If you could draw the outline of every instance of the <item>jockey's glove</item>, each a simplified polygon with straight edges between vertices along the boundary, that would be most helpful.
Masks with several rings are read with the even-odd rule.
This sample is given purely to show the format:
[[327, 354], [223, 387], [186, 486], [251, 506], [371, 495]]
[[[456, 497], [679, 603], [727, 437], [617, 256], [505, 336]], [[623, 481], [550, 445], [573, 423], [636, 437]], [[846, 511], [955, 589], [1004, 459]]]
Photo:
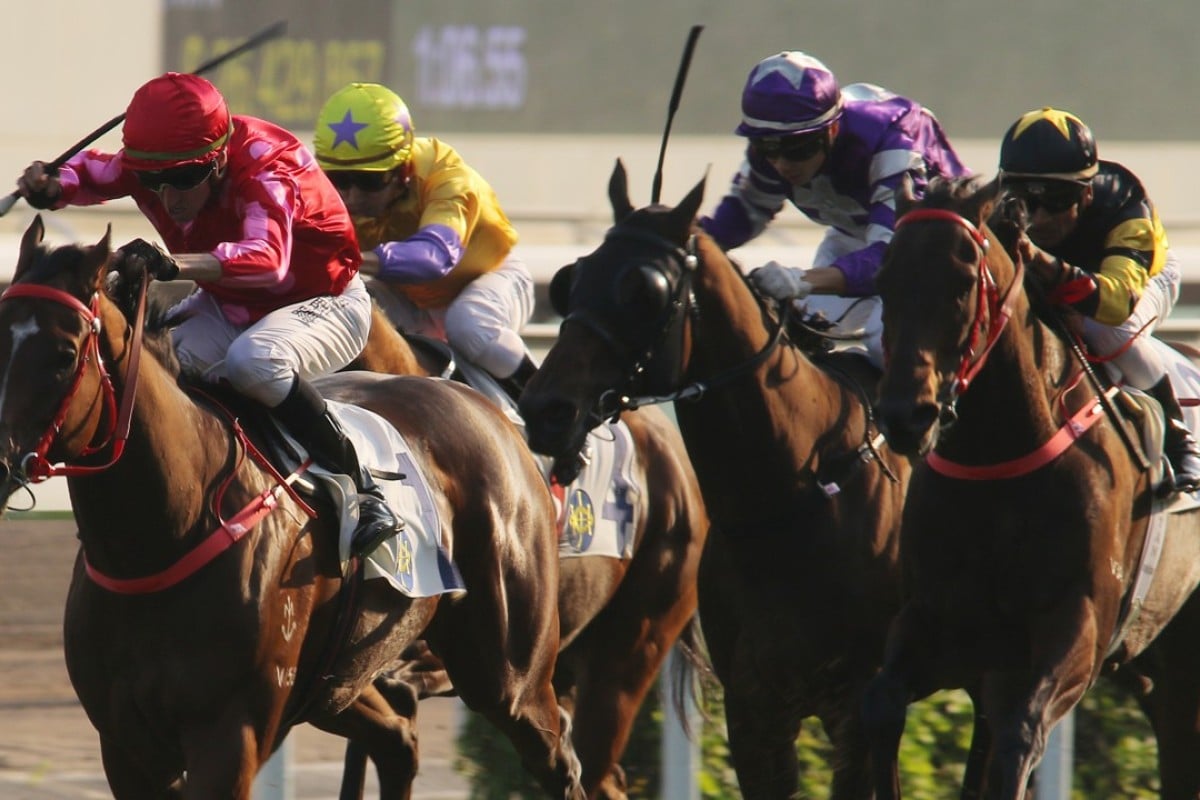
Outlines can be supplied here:
[[18, 190], [30, 206], [36, 209], [43, 210], [54, 208], [61, 196], [62, 192], [61, 185], [56, 173], [48, 169], [44, 162], [35, 162], [29, 166], [18, 180]]
[[774, 261], [772, 261], [748, 273], [749, 281], [760, 294], [778, 300], [803, 299], [812, 293], [813, 285], [804, 278], [804, 269], [784, 266]]
[[178, 277], [180, 269], [178, 264], [173, 257], [157, 244], [138, 238], [122, 246], [115, 255], [112, 267], [123, 275], [128, 275], [142, 269], [155, 280], [170, 281]]

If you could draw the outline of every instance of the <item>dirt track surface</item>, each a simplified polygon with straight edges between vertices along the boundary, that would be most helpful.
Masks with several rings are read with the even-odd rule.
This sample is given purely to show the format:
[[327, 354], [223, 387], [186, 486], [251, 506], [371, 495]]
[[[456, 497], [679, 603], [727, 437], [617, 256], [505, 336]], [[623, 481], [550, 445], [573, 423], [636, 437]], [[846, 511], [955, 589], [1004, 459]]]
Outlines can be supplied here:
[[[40, 521], [5, 519], [0, 526], [0, 800], [58, 800], [111, 797], [104, 780], [95, 733], [76, 699], [67, 676], [62, 653], [62, 610], [76, 549], [74, 520]], [[421, 772], [415, 783], [414, 799], [465, 798], [466, 783], [452, 772], [453, 740], [460, 712], [457, 700], [432, 700], [421, 703], [418, 725], [421, 747]], [[294, 767], [291, 782], [293, 798], [336, 797], [344, 741], [304, 725], [294, 731], [289, 740]]]

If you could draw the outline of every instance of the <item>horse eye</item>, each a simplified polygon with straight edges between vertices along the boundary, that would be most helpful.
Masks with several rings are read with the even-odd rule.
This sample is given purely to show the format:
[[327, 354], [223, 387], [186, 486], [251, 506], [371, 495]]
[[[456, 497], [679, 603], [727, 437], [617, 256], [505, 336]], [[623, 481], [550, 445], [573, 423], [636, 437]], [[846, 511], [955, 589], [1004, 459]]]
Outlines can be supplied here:
[[651, 314], [660, 312], [669, 303], [671, 288], [667, 278], [660, 270], [645, 265], [627, 270], [621, 275], [616, 288], [616, 300], [621, 306], [639, 313]]
[[62, 347], [57, 350], [53, 358], [53, 371], [56, 377], [63, 377], [72, 375], [76, 367], [77, 359], [77, 355], [76, 350], [72, 347]]

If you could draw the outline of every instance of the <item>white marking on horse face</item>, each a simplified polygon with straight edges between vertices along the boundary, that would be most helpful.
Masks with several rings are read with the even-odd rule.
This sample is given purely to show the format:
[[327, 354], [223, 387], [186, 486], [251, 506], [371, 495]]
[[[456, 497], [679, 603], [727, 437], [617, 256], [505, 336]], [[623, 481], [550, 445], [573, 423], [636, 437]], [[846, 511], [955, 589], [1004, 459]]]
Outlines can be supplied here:
[[4, 408], [7, 398], [7, 390], [9, 383], [11, 365], [15, 362], [17, 352], [26, 339], [30, 338], [40, 330], [35, 319], [31, 316], [27, 321], [14, 323], [11, 327], [12, 349], [9, 354], [8, 365], [0, 382], [0, 409]]

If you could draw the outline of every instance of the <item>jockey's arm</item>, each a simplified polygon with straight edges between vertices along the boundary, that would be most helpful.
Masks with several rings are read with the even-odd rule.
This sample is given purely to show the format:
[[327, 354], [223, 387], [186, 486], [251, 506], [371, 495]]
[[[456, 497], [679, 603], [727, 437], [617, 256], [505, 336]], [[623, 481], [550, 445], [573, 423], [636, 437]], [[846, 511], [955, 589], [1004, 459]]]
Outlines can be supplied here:
[[210, 253], [189, 253], [172, 256], [180, 268], [177, 278], [202, 282], [214, 282], [222, 278], [222, 269], [220, 261]]
[[365, 275], [375, 276], [379, 274], [380, 264], [379, 255], [373, 250], [362, 251], [362, 263], [360, 267], [360, 272]]
[[804, 277], [813, 287], [812, 291], [816, 294], [828, 294], [841, 295], [846, 291], [847, 287], [845, 275], [838, 267], [814, 267], [805, 271]]

